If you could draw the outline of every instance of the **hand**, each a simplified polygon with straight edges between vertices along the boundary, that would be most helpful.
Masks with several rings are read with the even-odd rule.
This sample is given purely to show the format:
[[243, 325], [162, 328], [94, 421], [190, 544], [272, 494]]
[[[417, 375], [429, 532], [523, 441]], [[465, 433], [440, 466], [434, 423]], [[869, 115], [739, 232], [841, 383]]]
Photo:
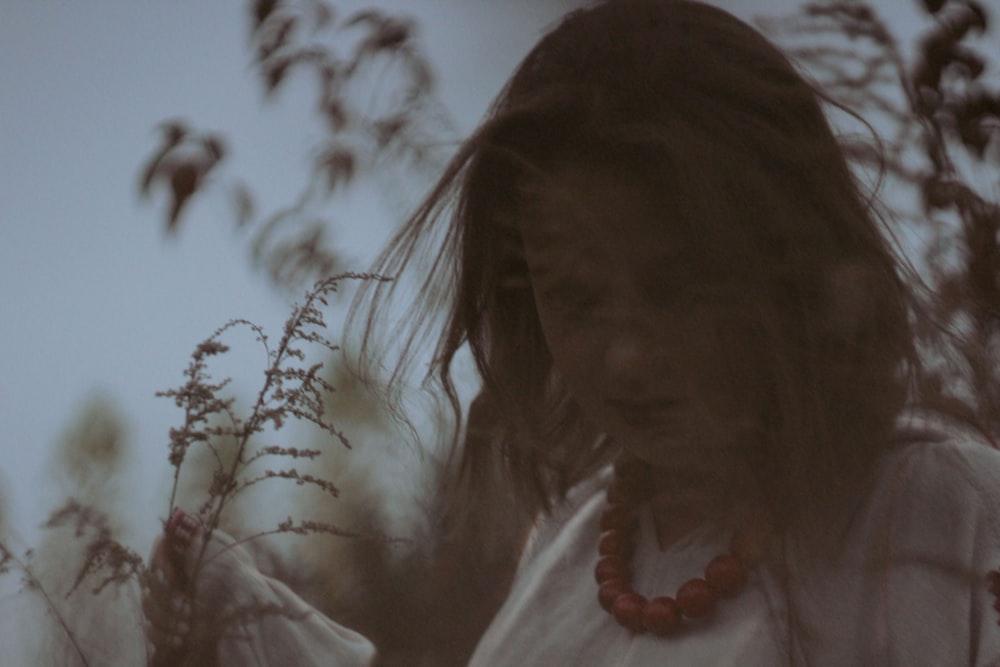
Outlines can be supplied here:
[[[184, 664], [191, 664], [196, 648], [192, 633], [193, 622], [191, 589], [185, 565], [188, 550], [203, 531], [198, 521], [177, 509], [167, 522], [163, 536], [154, 544], [147, 577], [144, 583], [142, 605], [146, 618], [147, 638], [152, 647], [150, 667], [173, 667]], [[211, 664], [198, 660], [198, 665]]]

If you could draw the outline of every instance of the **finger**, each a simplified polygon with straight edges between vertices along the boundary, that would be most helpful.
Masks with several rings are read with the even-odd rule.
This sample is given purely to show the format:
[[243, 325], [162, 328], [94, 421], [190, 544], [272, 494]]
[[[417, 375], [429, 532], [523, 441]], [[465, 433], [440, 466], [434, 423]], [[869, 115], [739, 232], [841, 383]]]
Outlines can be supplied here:
[[192, 625], [190, 605], [179, 596], [175, 596], [166, 604], [151, 604], [144, 599], [144, 611], [146, 615], [145, 631], [147, 640], [153, 648], [154, 655], [161, 656], [184, 649], [188, 648], [190, 642]]
[[149, 663], [150, 667], [176, 667], [185, 663], [185, 657], [188, 651], [183, 647], [170, 647], [164, 646], [158, 647], [154, 646], [152, 650], [152, 657]]
[[171, 540], [176, 531], [179, 524], [183, 521], [187, 515], [181, 508], [175, 508], [173, 512], [165, 524], [164, 533]]
[[153, 593], [143, 596], [142, 601], [143, 611], [151, 626], [164, 631], [172, 631], [183, 623], [189, 625], [191, 621], [191, 606], [189, 601], [186, 597], [176, 593], [159, 595]]
[[181, 573], [177, 567], [176, 559], [172, 556], [170, 548], [165, 538], [160, 538], [154, 548], [150, 557], [149, 570], [154, 579], [152, 583], [165, 587], [177, 586], [181, 579]]
[[195, 518], [187, 514], [181, 510], [176, 509], [168, 522], [165, 531], [170, 546], [176, 551], [182, 554], [194, 543], [195, 539], [201, 531], [201, 525]]
[[186, 586], [187, 568], [187, 559], [193, 544], [204, 533], [200, 522], [178, 509], [173, 514], [167, 524], [164, 537], [166, 544], [166, 551], [182, 584]]
[[169, 593], [165, 595], [144, 595], [142, 599], [142, 610], [146, 617], [150, 631], [155, 631], [162, 634], [177, 634], [186, 635], [191, 629], [192, 612], [190, 599], [177, 593]]
[[159, 544], [154, 548], [149, 567], [142, 578], [142, 607], [148, 619], [157, 626], [165, 628], [170, 627], [170, 621], [179, 611], [190, 615], [190, 607], [182, 579], [175, 569], [163, 546]]
[[190, 636], [190, 623], [185, 621], [178, 621], [171, 630], [159, 627], [152, 623], [148, 624], [146, 630], [146, 636], [149, 641], [157, 652], [163, 652], [184, 647], [188, 641]]

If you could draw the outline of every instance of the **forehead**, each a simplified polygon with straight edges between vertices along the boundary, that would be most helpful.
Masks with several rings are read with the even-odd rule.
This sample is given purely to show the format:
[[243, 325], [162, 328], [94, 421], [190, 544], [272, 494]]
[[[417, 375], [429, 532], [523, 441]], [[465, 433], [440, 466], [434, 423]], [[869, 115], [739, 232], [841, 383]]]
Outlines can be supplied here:
[[529, 260], [533, 258], [559, 264], [570, 261], [600, 262], [617, 258], [628, 263], [675, 262], [692, 256], [691, 236], [684, 219], [683, 207], [666, 205], [669, 197], [657, 195], [648, 184], [641, 185], [614, 171], [586, 165], [565, 165], [529, 185], [524, 209], [519, 217], [519, 228]]

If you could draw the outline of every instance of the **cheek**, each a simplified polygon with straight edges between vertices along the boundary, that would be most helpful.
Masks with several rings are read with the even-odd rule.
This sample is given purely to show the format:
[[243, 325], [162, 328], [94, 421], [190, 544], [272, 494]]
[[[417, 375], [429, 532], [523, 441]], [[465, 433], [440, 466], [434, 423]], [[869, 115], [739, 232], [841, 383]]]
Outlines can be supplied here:
[[577, 401], [585, 405], [589, 402], [589, 395], [594, 394], [599, 386], [598, 376], [600, 356], [600, 333], [593, 328], [580, 324], [574, 324], [557, 317], [546, 317], [540, 313], [539, 318], [542, 331], [556, 370], [567, 384]]

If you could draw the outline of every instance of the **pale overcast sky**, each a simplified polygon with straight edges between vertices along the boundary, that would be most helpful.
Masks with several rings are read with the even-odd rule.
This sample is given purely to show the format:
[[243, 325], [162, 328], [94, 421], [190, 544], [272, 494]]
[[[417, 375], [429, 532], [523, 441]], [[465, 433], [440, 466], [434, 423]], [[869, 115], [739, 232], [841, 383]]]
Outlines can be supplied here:
[[[178, 384], [192, 347], [230, 318], [247, 318], [278, 334], [289, 305], [250, 265], [246, 246], [235, 241], [227, 202], [220, 193], [193, 202], [178, 238], [164, 239], [160, 206], [138, 200], [135, 187], [139, 166], [157, 145], [156, 124], [167, 118], [181, 117], [200, 129], [220, 129], [232, 150], [228, 172], [246, 177], [268, 210], [289, 203], [301, 182], [314, 136], [302, 130], [310, 101], [283, 94], [277, 104], [262, 105], [259, 87], [249, 64], [244, 0], [209, 2], [186, 0], [72, 2], [68, 0], [0, 0], [0, 337], [5, 351], [0, 357], [0, 476], [12, 503], [36, 523], [49, 505], [38, 506], [45, 457], [89, 392], [101, 391], [122, 410], [145, 471], [165, 470], [167, 429], [177, 422], [176, 408], [153, 393]], [[415, 15], [440, 77], [441, 93], [463, 133], [470, 130], [517, 61], [566, 5], [558, 0], [379, 2], [374, 5]], [[260, 365], [260, 355], [249, 338], [233, 354], [247, 352], [247, 365]], [[353, 229], [383, 235], [384, 225], [365, 219]], [[162, 485], [143, 485], [141, 505], [163, 493]], [[344, 12], [373, 4], [354, 0], [332, 3]]]

